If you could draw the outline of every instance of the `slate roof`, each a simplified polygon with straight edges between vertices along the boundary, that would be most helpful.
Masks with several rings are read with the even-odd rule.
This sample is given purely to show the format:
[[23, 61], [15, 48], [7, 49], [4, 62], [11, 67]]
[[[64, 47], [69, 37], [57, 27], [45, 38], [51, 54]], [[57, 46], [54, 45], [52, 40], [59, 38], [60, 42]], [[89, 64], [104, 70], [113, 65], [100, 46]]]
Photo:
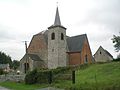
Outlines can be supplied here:
[[71, 37], [69, 37], [67, 39], [67, 43], [69, 51], [70, 52], [78, 52], [82, 50], [83, 44], [86, 37], [87, 39], [87, 35], [85, 34], [80, 35]]
[[29, 57], [33, 60], [37, 61], [41, 61], [41, 59], [38, 55], [34, 54], [28, 54]]
[[59, 13], [58, 7], [57, 7], [56, 11], [55, 22], [54, 20], [54, 25], [61, 25], [61, 23]]
[[[34, 54], [28, 54], [28, 58], [29, 56], [32, 60], [37, 61], [42, 61], [42, 60], [38, 55]], [[25, 59], [27, 55], [25, 54], [23, 58], [21, 59]]]

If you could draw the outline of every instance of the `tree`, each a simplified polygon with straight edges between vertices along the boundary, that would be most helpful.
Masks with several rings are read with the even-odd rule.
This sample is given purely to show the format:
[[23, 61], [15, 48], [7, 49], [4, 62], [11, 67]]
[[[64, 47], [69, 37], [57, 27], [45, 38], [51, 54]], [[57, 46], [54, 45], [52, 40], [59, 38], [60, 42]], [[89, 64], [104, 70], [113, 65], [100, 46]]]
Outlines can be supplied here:
[[19, 67], [20, 63], [19, 61], [15, 60], [13, 60], [12, 64], [12, 68], [15, 70]]
[[120, 36], [113, 35], [112, 41], [113, 41], [116, 52], [119, 52], [120, 50]]
[[4, 52], [0, 52], [0, 64], [8, 64], [8, 62], [11, 68], [12, 65], [12, 61], [10, 56], [5, 54]]

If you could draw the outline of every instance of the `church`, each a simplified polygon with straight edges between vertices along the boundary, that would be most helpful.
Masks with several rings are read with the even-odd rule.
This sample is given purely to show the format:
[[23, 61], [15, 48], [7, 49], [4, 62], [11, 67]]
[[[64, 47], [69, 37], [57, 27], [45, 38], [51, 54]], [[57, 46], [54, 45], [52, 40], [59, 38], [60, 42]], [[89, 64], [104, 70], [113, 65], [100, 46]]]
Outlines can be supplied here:
[[59, 67], [73, 66], [77, 66], [81, 64], [92, 63], [92, 55], [88, 39], [86, 34], [79, 35], [70, 37], [66, 35], [66, 31], [67, 29], [62, 25], [61, 24], [58, 7], [56, 8], [56, 12], [54, 24], [49, 27], [48, 28], [48, 29], [39, 33], [35, 35], [33, 35], [32, 39], [27, 49], [27, 52], [20, 61], [20, 68], [21, 72], [26, 72], [27, 70], [31, 70], [30, 71], [36, 68], [39, 69], [41, 68], [52, 69]]

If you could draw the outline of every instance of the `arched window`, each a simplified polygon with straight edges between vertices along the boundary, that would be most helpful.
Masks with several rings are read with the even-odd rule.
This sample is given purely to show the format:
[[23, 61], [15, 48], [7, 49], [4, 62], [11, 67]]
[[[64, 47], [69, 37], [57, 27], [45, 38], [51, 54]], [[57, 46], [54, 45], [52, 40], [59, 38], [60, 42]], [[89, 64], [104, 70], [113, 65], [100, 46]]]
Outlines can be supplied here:
[[55, 33], [52, 33], [51, 35], [51, 39], [54, 40], [55, 38]]
[[61, 40], [64, 40], [64, 36], [62, 32], [61, 35]]

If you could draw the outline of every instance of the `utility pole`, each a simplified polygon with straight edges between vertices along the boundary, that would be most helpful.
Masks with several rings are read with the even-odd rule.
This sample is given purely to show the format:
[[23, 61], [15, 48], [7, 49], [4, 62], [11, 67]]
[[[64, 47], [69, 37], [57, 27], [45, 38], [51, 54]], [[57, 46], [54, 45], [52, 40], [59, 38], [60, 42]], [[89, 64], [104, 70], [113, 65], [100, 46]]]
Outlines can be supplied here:
[[26, 73], [28, 68], [27, 64], [28, 58], [28, 54], [27, 45], [27, 41], [23, 41], [25, 44], [25, 51], [26, 55], [25, 66], [25, 73]]

